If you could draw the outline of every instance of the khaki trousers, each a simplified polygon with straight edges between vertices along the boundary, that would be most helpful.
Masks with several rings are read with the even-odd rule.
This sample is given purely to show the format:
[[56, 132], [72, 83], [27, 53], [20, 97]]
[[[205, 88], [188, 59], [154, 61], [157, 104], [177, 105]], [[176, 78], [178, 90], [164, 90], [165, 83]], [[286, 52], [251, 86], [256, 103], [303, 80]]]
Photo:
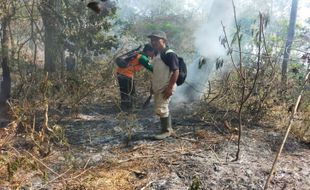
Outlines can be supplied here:
[[[164, 118], [169, 116], [169, 104], [171, 100], [171, 95], [168, 99], [164, 99], [163, 96], [163, 90], [159, 90], [161, 91], [154, 92], [154, 96], [155, 112], [160, 118]], [[174, 93], [176, 89], [176, 85], [174, 85], [173, 89], [173, 93]]]

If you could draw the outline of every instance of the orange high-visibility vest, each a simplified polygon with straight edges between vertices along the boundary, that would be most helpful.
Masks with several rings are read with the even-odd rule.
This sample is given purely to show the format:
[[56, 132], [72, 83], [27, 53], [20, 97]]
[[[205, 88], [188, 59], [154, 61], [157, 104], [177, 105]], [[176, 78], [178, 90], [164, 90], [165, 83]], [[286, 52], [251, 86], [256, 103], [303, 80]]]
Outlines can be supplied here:
[[128, 67], [124, 68], [122, 68], [118, 67], [117, 69], [117, 73], [121, 74], [130, 78], [133, 78], [135, 72], [140, 71], [142, 69], [142, 65], [139, 62], [139, 60], [141, 56], [141, 54], [137, 54], [137, 56], [129, 63]]

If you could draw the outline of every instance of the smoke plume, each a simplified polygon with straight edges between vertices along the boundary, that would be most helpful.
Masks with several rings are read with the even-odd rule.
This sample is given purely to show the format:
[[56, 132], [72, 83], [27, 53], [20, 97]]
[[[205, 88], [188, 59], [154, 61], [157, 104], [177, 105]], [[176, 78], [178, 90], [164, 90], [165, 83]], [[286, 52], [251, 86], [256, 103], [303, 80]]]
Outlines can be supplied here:
[[208, 90], [208, 81], [214, 76], [215, 72], [215, 67], [217, 59], [226, 57], [226, 52], [224, 48], [221, 44], [219, 40], [223, 33], [223, 29], [221, 23], [222, 22], [224, 26], [228, 28], [232, 25], [233, 19], [233, 8], [232, 3], [228, 2], [225, 0], [216, 0], [210, 2], [211, 6], [207, 5], [210, 9], [206, 23], [199, 27], [195, 33], [195, 46], [197, 50], [197, 58], [190, 64], [188, 64], [188, 75], [186, 81], [186, 83], [178, 87], [173, 99], [173, 102], [187, 102], [192, 101], [199, 100], [204, 93], [207, 88]]

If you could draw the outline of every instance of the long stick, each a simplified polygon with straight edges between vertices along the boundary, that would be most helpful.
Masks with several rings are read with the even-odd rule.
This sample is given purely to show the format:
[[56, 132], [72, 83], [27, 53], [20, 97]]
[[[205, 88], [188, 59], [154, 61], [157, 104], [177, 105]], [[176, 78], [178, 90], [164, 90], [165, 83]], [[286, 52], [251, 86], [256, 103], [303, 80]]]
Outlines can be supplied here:
[[274, 161], [270, 172], [267, 180], [265, 184], [264, 190], [267, 190], [269, 184], [272, 178], [273, 174], [275, 171], [276, 164], [279, 157], [283, 149], [285, 143], [287, 139], [289, 133], [291, 129], [292, 124], [294, 119], [294, 117], [297, 111], [301, 98], [305, 88], [305, 86], [309, 78], [310, 72], [309, 70], [305, 77], [301, 92], [300, 93], [295, 104], [295, 105], [294, 109], [290, 117], [289, 124], [287, 128], [286, 133], [283, 140], [281, 145], [276, 156]]

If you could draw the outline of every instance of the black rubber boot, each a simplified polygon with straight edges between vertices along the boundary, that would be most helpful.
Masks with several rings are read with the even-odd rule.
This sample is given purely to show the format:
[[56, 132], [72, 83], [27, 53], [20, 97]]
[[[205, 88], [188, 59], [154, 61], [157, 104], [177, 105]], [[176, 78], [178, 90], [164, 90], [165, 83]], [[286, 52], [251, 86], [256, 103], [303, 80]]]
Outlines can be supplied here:
[[161, 130], [162, 128], [161, 134], [155, 136], [154, 138], [157, 140], [161, 140], [166, 138], [172, 135], [173, 133], [171, 118], [170, 114], [169, 117], [161, 118], [160, 117], [161, 125]]

